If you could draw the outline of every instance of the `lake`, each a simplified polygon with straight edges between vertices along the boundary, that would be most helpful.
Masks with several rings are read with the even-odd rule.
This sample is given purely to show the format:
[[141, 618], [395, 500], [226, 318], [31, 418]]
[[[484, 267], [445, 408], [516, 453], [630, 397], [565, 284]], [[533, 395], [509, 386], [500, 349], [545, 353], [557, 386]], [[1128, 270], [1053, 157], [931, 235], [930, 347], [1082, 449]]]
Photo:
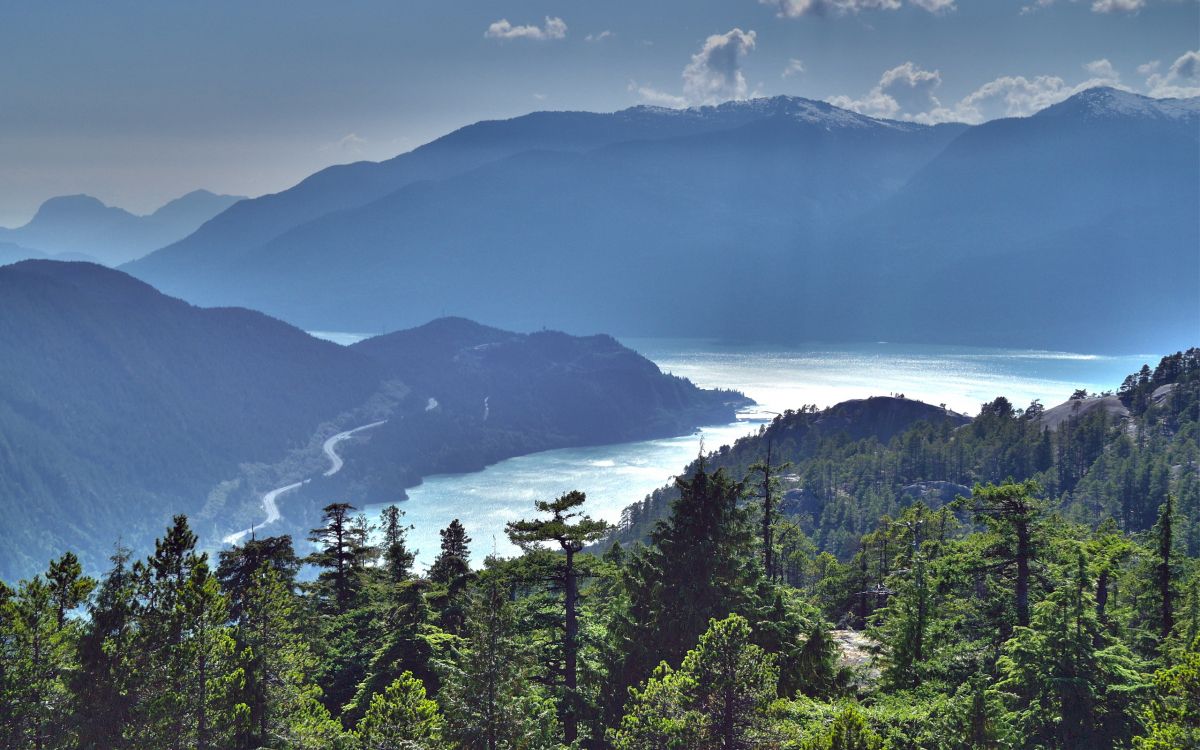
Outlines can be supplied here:
[[[408, 490], [409, 500], [402, 505], [421, 568], [429, 564], [440, 548], [438, 531], [457, 517], [467, 528], [476, 565], [490, 552], [508, 556], [517, 552], [504, 535], [504, 523], [532, 515], [534, 500], [548, 500], [574, 488], [588, 495], [586, 509], [592, 516], [617, 522], [624, 507], [666, 483], [699, 452], [701, 444], [712, 450], [754, 430], [777, 412], [807, 404], [826, 407], [844, 400], [897, 393], [973, 415], [981, 404], [1003, 394], [1020, 408], [1039, 398], [1048, 407], [1066, 400], [1075, 389], [1112, 390], [1144, 363], [1156, 364], [1160, 355], [1107, 356], [1077, 353], [890, 344], [829, 345], [787, 348], [736, 346], [697, 340], [626, 339], [622, 342], [656, 362], [665, 371], [689, 378], [699, 386], [738, 388], [760, 404], [731, 424], [708, 426], [689, 436], [592, 447], [553, 450], [505, 460], [477, 473], [429, 476], [422, 485]], [[346, 344], [362, 337], [351, 334], [320, 334]], [[376, 516], [383, 506], [368, 506], [367, 512]]]

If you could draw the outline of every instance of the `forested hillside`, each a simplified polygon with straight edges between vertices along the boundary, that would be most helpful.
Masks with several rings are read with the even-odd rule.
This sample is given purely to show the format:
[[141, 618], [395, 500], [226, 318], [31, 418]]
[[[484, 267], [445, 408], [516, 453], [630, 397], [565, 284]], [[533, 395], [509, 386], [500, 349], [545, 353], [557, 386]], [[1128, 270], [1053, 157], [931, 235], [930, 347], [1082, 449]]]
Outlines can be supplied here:
[[[184, 516], [177, 517], [148, 558], [135, 560], [118, 546], [108, 570], [85, 573], [69, 553], [51, 563], [46, 573], [0, 589], [0, 748], [56, 748], [597, 748], [789, 748], [797, 750], [1012, 748], [1191, 748], [1200, 743], [1200, 570], [1196, 536], [1200, 350], [1192, 349], [1130, 376], [1117, 395], [1129, 416], [1084, 406], [1050, 432], [1045, 410], [993, 400], [969, 424], [942, 409], [891, 400], [785, 414], [758, 435], [695, 461], [674, 486], [639, 507], [646, 544], [610, 545], [599, 558], [582, 550], [606, 537], [607, 525], [589, 518], [581, 491], [546, 499], [505, 529], [525, 554], [468, 568], [470, 540], [456, 522], [443, 531], [441, 552], [428, 571], [415, 571], [400, 509], [367, 519], [346, 503], [330, 503], [305, 546], [283, 536], [255, 539], [208, 560]], [[920, 419], [903, 427], [900, 410]]]
[[[19, 577], [40, 569], [43, 559], [67, 547], [92, 566], [102, 563], [116, 538], [140, 552], [151, 548], [155, 533], [177, 513], [186, 513], [205, 535], [221, 536], [262, 521], [261, 493], [317, 475], [308, 495], [294, 493], [285, 531], [303, 530], [332, 492], [394, 499], [433, 472], [476, 470], [501, 458], [549, 448], [686, 434], [701, 424], [729, 422], [744, 396], [701, 388], [660, 371], [653, 363], [605, 336], [579, 338], [551, 331], [517, 335], [464, 320], [444, 320], [343, 348], [250, 309], [192, 307], [120, 272], [89, 263], [29, 261], [0, 268], [0, 537], [0, 577]], [[322, 441], [340, 430], [388, 419], [354, 455], [352, 469], [326, 480]]]

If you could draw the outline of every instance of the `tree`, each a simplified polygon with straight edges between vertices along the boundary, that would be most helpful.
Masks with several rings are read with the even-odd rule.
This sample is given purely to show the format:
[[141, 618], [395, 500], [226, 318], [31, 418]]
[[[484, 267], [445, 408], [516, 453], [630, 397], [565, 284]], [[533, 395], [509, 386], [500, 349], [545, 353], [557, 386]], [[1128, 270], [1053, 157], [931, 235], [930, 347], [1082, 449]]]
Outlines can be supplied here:
[[879, 750], [884, 746], [878, 735], [869, 728], [864, 717], [857, 707], [851, 705], [838, 714], [826, 735], [811, 746], [811, 750]]
[[696, 643], [712, 618], [723, 618], [734, 612], [748, 617], [757, 609], [770, 606], [772, 599], [760, 600], [761, 567], [754, 563], [754, 537], [746, 510], [738, 504], [742, 489], [720, 469], [709, 473], [702, 458], [689, 476], [676, 479], [679, 497], [673, 504], [671, 517], [658, 523], [650, 537], [651, 546], [633, 553], [621, 576], [628, 605], [616, 615], [612, 627], [615, 648], [622, 654], [622, 664], [613, 671], [611, 695], [624, 695], [628, 687], [641, 683], [660, 661], [678, 665], [688, 650]]
[[1143, 717], [1146, 728], [1145, 734], [1133, 740], [1135, 750], [1171, 750], [1200, 747], [1200, 640], [1196, 640], [1181, 657], [1178, 663], [1158, 670], [1154, 676], [1154, 688]]
[[774, 555], [775, 550], [773, 536], [775, 519], [774, 514], [774, 496], [778, 488], [777, 473], [786, 470], [791, 464], [787, 462], [776, 466], [773, 462], [773, 444], [771, 427], [764, 434], [767, 444], [765, 458], [751, 465], [750, 470], [761, 474], [760, 486], [762, 497], [761, 539], [764, 571], [768, 580], [774, 580], [776, 573]]
[[239, 663], [245, 676], [240, 698], [247, 706], [247, 715], [231, 745], [238, 750], [251, 750], [284, 746], [318, 750], [323, 747], [339, 747], [344, 740], [340, 727], [320, 702], [321, 691], [308, 677], [316, 671], [317, 663], [300, 629], [298, 601], [276, 568], [265, 561], [247, 581], [241, 615], [236, 624]]
[[323, 508], [323, 525], [311, 530], [308, 540], [318, 546], [318, 550], [308, 557], [308, 562], [322, 569], [317, 581], [318, 591], [328, 602], [332, 610], [338, 614], [344, 614], [352, 608], [361, 589], [366, 559], [370, 553], [365, 536], [365, 528], [360, 528], [350, 514], [355, 509], [353, 505], [344, 502], [329, 504]]
[[472, 540], [466, 533], [465, 529], [458, 519], [454, 519], [447, 527], [439, 532], [441, 539], [441, 548], [439, 554], [430, 568], [428, 576], [431, 581], [447, 585], [470, 572], [469, 559], [469, 544]]
[[607, 522], [595, 520], [575, 510], [586, 501], [585, 493], [571, 491], [550, 502], [538, 501], [534, 505], [539, 512], [551, 514], [549, 519], [523, 520], [507, 523], [507, 534], [514, 544], [525, 547], [546, 542], [555, 542], [565, 555], [559, 575], [564, 594], [563, 680], [566, 693], [560, 709], [567, 743], [575, 742], [578, 734], [578, 583], [575, 556], [589, 543], [600, 539], [609, 529]]
[[1166, 640], [1174, 627], [1174, 617], [1173, 606], [1174, 602], [1172, 561], [1173, 555], [1173, 530], [1174, 496], [1168, 495], [1165, 503], [1160, 507], [1158, 520], [1154, 530], [1157, 543], [1157, 560], [1154, 573], [1159, 599], [1159, 630], [1160, 642]]
[[73, 733], [69, 720], [72, 710], [72, 696], [67, 677], [73, 667], [72, 644], [68, 631], [58, 627], [56, 607], [51, 587], [38, 575], [30, 580], [22, 581], [17, 591], [0, 605], [0, 622], [8, 636], [0, 654], [0, 701], [11, 714], [0, 738], [7, 747], [34, 750], [52, 750], [72, 747]]
[[401, 521], [405, 513], [394, 505], [390, 505], [381, 512], [381, 525], [383, 532], [383, 554], [389, 581], [394, 585], [411, 577], [416, 551], [407, 549], [406, 535], [411, 526], [404, 526]]
[[775, 696], [775, 687], [778, 677], [772, 656], [750, 642], [751, 629], [748, 622], [742, 616], [732, 615], [722, 620], [713, 620], [695, 648], [687, 653], [679, 671], [662, 662], [641, 690], [635, 688], [619, 727], [610, 737], [616, 750], [647, 750], [666, 747], [733, 750], [758, 747], [767, 731], [766, 706]]
[[446, 718], [445, 737], [453, 746], [462, 750], [498, 750], [512, 748], [527, 750], [547, 750], [558, 747], [557, 739], [559, 728], [553, 705], [528, 678], [529, 658], [513, 636], [516, 628], [511, 606], [496, 580], [489, 580], [477, 590], [468, 620], [466, 644], [446, 666], [442, 689], [439, 696]]
[[83, 576], [81, 564], [75, 554], [68, 551], [59, 560], [51, 562], [47, 575], [47, 579], [56, 610], [57, 622], [59, 629], [64, 626], [67, 613], [82, 605], [96, 586], [94, 579]]
[[427, 698], [424, 685], [409, 672], [405, 672], [382, 692], [374, 695], [366, 712], [356, 729], [356, 736], [360, 750], [429, 750], [439, 746], [444, 722], [434, 701]]
[[1079, 550], [1067, 581], [1035, 606], [1032, 626], [1015, 628], [1013, 637], [1005, 644], [997, 666], [1000, 677], [994, 686], [1010, 706], [1007, 721], [1015, 729], [1019, 747], [1072, 748], [1127, 746], [1138, 728], [1137, 708], [1147, 687], [1138, 661], [1124, 644], [1115, 643], [1097, 626], [1085, 556]]
[[74, 680], [74, 693], [88, 695], [89, 699], [79, 704], [80, 747], [86, 750], [124, 750], [131, 746], [124, 730], [130, 724], [137, 692], [135, 688], [139, 675], [137, 667], [136, 581], [129, 565], [129, 550], [118, 546], [111, 558], [112, 566], [101, 584], [96, 597], [89, 607], [89, 617], [79, 641], [80, 669]]
[[994, 541], [987, 552], [991, 560], [986, 567], [987, 572], [1009, 578], [1015, 583], [1013, 603], [1017, 625], [1028, 626], [1030, 616], [1030, 588], [1034, 573], [1034, 565], [1041, 546], [1039, 530], [1043, 504], [1034, 497], [1042, 490], [1034, 480], [1019, 483], [976, 485], [969, 503], [977, 520], [985, 524], [994, 536]]

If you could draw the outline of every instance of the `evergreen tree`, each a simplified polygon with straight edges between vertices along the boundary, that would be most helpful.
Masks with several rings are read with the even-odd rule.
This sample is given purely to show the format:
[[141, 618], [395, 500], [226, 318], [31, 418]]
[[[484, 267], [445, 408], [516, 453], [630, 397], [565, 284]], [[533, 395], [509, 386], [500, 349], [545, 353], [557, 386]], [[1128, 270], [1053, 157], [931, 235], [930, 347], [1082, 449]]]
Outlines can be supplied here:
[[527, 653], [517, 642], [512, 607], [495, 580], [489, 580], [476, 592], [467, 625], [468, 636], [465, 645], [447, 665], [439, 698], [446, 717], [445, 737], [453, 746], [462, 750], [507, 750], [512, 747], [533, 750], [547, 750], [558, 747], [559, 728], [554, 706], [528, 678], [529, 660]]
[[588, 543], [599, 540], [609, 529], [607, 522], [594, 520], [576, 510], [585, 502], [586, 498], [583, 492], [571, 491], [550, 502], [538, 501], [534, 505], [540, 513], [549, 513], [551, 518], [510, 522], [507, 526], [507, 534], [514, 544], [525, 547], [545, 542], [555, 542], [563, 552], [563, 562], [555, 574], [556, 582], [562, 586], [564, 607], [563, 630], [563, 678], [565, 693], [560, 709], [567, 744], [574, 742], [578, 735], [578, 572], [574, 558]]
[[470, 572], [469, 561], [469, 544], [472, 540], [466, 533], [465, 529], [458, 519], [454, 519], [447, 528], [440, 530], [441, 550], [428, 572], [429, 579], [440, 584], [448, 585]]
[[405, 672], [383, 691], [372, 698], [370, 705], [356, 729], [357, 747], [361, 750], [432, 750], [439, 747], [443, 726], [443, 720], [434, 701], [427, 698], [424, 685], [409, 672]]
[[58, 560], [51, 562], [47, 575], [47, 579], [56, 609], [57, 622], [60, 629], [64, 626], [67, 613], [83, 604], [96, 586], [96, 581], [82, 575], [82, 567], [75, 554], [68, 551]]
[[394, 585], [410, 578], [417, 551], [408, 549], [406, 542], [406, 533], [413, 527], [402, 525], [402, 519], [405, 513], [394, 505], [390, 505], [381, 512], [381, 526], [383, 533], [383, 555], [389, 582]]
[[362, 576], [370, 553], [365, 526], [350, 516], [355, 506], [342, 502], [329, 504], [323, 508], [323, 525], [311, 530], [309, 540], [319, 548], [307, 558], [307, 562], [320, 568], [316, 590], [320, 598], [326, 602], [327, 611], [337, 614], [346, 614], [356, 603], [363, 584]]
[[732, 615], [724, 620], [713, 620], [695, 648], [687, 653], [679, 670], [673, 670], [665, 663], [661, 663], [643, 688], [631, 691], [631, 699], [619, 727], [610, 737], [617, 750], [638, 750], [671, 747], [730, 750], [760, 747], [769, 733], [764, 709], [774, 697], [778, 676], [771, 656], [750, 642], [751, 629], [744, 617]]

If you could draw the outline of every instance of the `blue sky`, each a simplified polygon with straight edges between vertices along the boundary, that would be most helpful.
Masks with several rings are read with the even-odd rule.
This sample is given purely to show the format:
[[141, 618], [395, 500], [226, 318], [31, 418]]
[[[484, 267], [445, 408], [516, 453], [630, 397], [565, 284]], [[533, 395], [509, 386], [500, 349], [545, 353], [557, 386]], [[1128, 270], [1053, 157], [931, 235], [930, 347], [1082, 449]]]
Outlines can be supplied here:
[[1086, 85], [1105, 82], [1156, 95], [1200, 94], [1200, 4], [1193, 0], [594, 0], [415, 0], [135, 2], [0, 2], [0, 225], [20, 225], [47, 196], [83, 192], [140, 213], [194, 188], [253, 195], [280, 190], [327, 164], [393, 156], [463, 124], [544, 109], [615, 110], [644, 102], [676, 106], [742, 97], [785, 94], [824, 99], [874, 115], [923, 120], [981, 120], [1029, 113]]

